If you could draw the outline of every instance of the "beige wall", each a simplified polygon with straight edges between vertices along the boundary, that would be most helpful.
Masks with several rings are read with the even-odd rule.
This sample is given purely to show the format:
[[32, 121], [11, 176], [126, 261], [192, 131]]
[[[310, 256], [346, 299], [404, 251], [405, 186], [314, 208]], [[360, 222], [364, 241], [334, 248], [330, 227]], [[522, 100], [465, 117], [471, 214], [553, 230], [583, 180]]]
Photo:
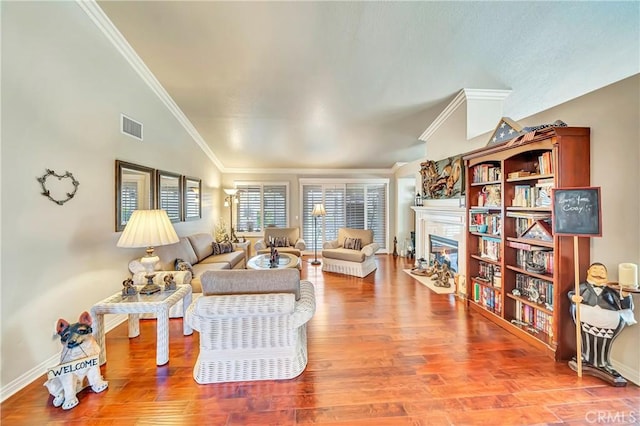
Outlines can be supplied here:
[[[572, 126], [591, 127], [591, 185], [601, 187], [603, 237], [591, 239], [591, 261], [604, 263], [608, 268], [610, 280], [617, 281], [618, 264], [624, 262], [640, 263], [640, 166], [640, 75], [636, 75], [530, 117], [516, 121], [523, 126], [532, 126], [561, 120]], [[640, 385], [640, 323], [623, 330], [612, 350], [611, 358], [616, 368], [628, 378]], [[446, 143], [447, 147], [436, 148], [438, 132], [428, 142], [431, 152], [441, 153], [429, 159], [440, 159], [466, 152], [485, 146], [491, 134], [485, 134], [468, 141], [462, 138], [458, 143]], [[426, 157], [408, 164], [398, 171], [397, 176], [405, 176], [413, 170], [416, 177], [416, 186], [420, 186], [419, 163], [425, 161]], [[640, 322], [640, 297], [634, 295], [636, 321]]]
[[[201, 178], [203, 182], [203, 216], [201, 220], [175, 224], [178, 235], [184, 235], [197, 231], [210, 232], [220, 207], [220, 173], [159, 100], [75, 2], [31, 3], [2, 1], [2, 110], [1, 181], [2, 185], [1, 260], [1, 384], [3, 396], [12, 390], [11, 382], [30, 373], [42, 374], [44, 363], [60, 351], [60, 343], [52, 337], [54, 323], [59, 317], [74, 320], [97, 301], [119, 290], [123, 279], [128, 275], [127, 264], [130, 259], [144, 254], [142, 249], [116, 249], [119, 233], [114, 232], [114, 163], [116, 159]], [[42, 196], [36, 177], [43, 175], [46, 169], [71, 172], [80, 183], [76, 196], [61, 207]], [[144, 143], [124, 135], [119, 130], [120, 112], [144, 123]]]

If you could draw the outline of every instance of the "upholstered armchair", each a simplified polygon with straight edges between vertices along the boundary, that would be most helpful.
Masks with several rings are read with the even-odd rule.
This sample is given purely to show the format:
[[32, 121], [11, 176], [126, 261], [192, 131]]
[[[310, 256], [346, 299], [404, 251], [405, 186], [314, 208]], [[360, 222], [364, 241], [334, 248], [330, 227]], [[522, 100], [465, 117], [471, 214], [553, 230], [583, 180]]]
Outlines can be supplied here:
[[368, 230], [345, 228], [339, 228], [337, 240], [324, 242], [322, 253], [323, 262], [322, 271], [333, 272], [360, 277], [364, 277], [378, 268], [375, 259], [375, 254], [380, 248], [379, 244], [373, 241], [373, 230]]
[[315, 313], [315, 296], [313, 283], [301, 279], [297, 269], [277, 269], [273, 270], [225, 270], [204, 272], [201, 279], [203, 295], [193, 302], [188, 309], [185, 318], [193, 329], [199, 332], [200, 352], [193, 370], [194, 379], [199, 383], [213, 383], [262, 380], [291, 379], [301, 374], [307, 366], [307, 342], [306, 325]]
[[264, 237], [256, 242], [254, 247], [257, 254], [266, 253], [270, 251], [269, 242], [273, 241], [279, 252], [292, 254], [300, 257], [302, 251], [304, 251], [306, 247], [305, 241], [300, 237], [299, 228], [286, 228], [268, 227], [264, 229]]

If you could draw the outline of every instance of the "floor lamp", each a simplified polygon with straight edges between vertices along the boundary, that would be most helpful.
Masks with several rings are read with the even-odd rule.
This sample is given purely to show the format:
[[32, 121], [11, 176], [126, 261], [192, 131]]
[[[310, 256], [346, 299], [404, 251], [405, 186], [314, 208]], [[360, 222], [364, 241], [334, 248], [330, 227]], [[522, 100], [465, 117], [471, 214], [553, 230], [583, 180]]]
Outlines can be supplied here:
[[317, 257], [317, 222], [318, 216], [326, 216], [326, 211], [323, 204], [315, 204], [312, 213], [313, 218], [314, 216], [314, 227], [315, 231], [314, 240], [314, 254], [315, 252], [314, 260], [310, 263], [313, 265], [318, 265], [321, 263]]
[[224, 206], [229, 207], [230, 211], [230, 233], [229, 237], [231, 242], [236, 243], [238, 242], [238, 240], [233, 227], [233, 205], [238, 203], [238, 198], [237, 194], [238, 190], [234, 188], [235, 189], [223, 189], [226, 195], [224, 201]]

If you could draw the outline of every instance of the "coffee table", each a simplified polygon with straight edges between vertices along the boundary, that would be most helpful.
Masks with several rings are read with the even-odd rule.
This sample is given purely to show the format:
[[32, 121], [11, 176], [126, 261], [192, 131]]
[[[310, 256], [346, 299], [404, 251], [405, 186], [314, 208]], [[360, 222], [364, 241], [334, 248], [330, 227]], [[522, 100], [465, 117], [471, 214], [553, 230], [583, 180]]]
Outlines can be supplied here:
[[300, 258], [294, 255], [286, 253], [280, 253], [279, 264], [274, 268], [270, 267], [270, 254], [262, 254], [252, 257], [247, 263], [247, 268], [252, 269], [267, 270], [271, 269], [275, 269], [296, 268], [300, 269]]
[[[157, 365], [165, 365], [169, 360], [169, 308], [182, 299], [183, 303], [183, 312], [186, 312], [192, 300], [192, 290], [191, 285], [177, 285], [177, 289], [173, 291], [163, 291], [148, 295], [138, 294], [124, 297], [118, 293], [95, 304], [91, 309], [91, 314], [94, 322], [93, 327], [93, 333], [101, 349], [99, 361], [101, 365], [106, 363], [106, 350], [104, 326], [104, 314], [128, 314], [129, 339], [140, 335], [139, 322], [139, 314], [148, 313], [155, 314], [157, 319], [157, 340], [156, 361]], [[183, 335], [191, 335], [193, 332], [187, 321], [183, 319]]]

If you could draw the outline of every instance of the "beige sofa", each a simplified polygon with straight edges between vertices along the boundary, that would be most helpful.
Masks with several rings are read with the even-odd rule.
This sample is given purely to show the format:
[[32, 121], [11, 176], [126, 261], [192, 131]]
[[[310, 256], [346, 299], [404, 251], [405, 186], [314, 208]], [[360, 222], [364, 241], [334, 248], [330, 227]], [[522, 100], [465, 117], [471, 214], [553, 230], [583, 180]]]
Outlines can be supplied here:
[[[375, 259], [375, 254], [380, 248], [379, 244], [373, 241], [373, 230], [343, 228], [339, 228], [337, 240], [324, 242], [322, 253], [323, 262], [322, 271], [338, 273], [360, 277], [364, 277], [378, 268]], [[351, 243], [354, 239], [358, 239], [361, 247], [360, 249], [344, 248], [345, 239], [351, 239]]]
[[272, 270], [218, 271], [205, 272], [202, 277], [203, 295], [194, 301], [187, 310], [185, 319], [192, 328], [199, 332], [200, 351], [193, 370], [193, 377], [199, 384], [212, 383], [265, 380], [291, 379], [301, 374], [307, 366], [307, 338], [306, 325], [316, 311], [314, 285], [305, 279], [301, 281], [299, 273], [293, 269]]
[[[279, 252], [292, 254], [300, 257], [302, 251], [306, 250], [306, 242], [300, 237], [299, 228], [286, 228], [268, 227], [264, 229], [264, 237], [256, 242], [254, 247], [257, 254], [269, 253], [270, 249], [268, 245], [270, 241], [276, 241], [275, 247]], [[278, 245], [278, 243], [283, 244], [283, 241], [285, 245]]]
[[[234, 252], [217, 255], [213, 255], [213, 246], [214, 240], [212, 235], [204, 233], [199, 233], [185, 237], [181, 237], [179, 242], [174, 244], [156, 247], [154, 252], [160, 259], [156, 267], [157, 273], [154, 281], [162, 280], [163, 275], [170, 272], [174, 275], [177, 283], [191, 283], [193, 293], [202, 293], [201, 278], [202, 274], [207, 271], [235, 269], [244, 269], [246, 265], [245, 251], [241, 248], [234, 248]], [[175, 262], [177, 258], [192, 264], [193, 276], [188, 273], [175, 271]], [[140, 278], [138, 273], [133, 275], [136, 283]]]

